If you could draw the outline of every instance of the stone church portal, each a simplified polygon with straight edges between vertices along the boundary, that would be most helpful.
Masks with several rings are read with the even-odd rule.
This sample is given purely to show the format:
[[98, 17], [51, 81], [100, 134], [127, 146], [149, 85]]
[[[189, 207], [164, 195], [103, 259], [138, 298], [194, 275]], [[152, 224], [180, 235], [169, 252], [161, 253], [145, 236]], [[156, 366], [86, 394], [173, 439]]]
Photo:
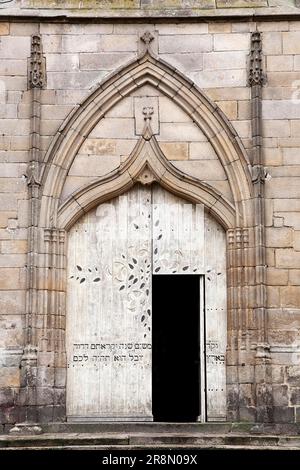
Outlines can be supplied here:
[[[223, 229], [204, 209], [203, 205], [191, 203], [173, 195], [156, 184], [149, 186], [138, 184], [128, 192], [106, 203], [100, 205], [78, 221], [70, 230], [68, 244], [67, 333], [67, 418], [74, 421], [147, 421], [151, 420], [190, 421], [225, 418], [226, 406], [225, 356], [226, 348], [226, 283], [225, 238]], [[207, 278], [206, 297], [206, 316], [204, 310], [204, 274]]]

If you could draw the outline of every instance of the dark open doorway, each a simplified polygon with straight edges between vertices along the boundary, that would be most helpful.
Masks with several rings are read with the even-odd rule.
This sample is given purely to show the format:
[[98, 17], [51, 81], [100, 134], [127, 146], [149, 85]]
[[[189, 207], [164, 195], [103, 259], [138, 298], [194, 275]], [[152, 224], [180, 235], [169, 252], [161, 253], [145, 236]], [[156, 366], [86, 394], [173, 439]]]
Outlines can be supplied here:
[[199, 342], [200, 292], [200, 275], [154, 275], [152, 280], [153, 330], [152, 342], [153, 346], [153, 413], [154, 421], [175, 422], [195, 422], [200, 414], [200, 346]]

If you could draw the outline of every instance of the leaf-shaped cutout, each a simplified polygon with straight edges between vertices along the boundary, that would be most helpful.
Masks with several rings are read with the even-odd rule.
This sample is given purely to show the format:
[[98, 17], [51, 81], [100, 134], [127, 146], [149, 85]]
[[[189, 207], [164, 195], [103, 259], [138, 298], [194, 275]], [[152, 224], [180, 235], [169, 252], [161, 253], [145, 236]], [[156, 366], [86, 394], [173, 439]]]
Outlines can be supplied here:
[[185, 266], [182, 268], [184, 272], [185, 271], [189, 268], [189, 267], [190, 266]]
[[133, 265], [129, 263], [129, 267], [132, 269], [134, 269], [134, 266]]
[[100, 278], [98, 277], [94, 279], [93, 282], [99, 282], [100, 280]]
[[217, 274], [218, 276], [222, 274], [223, 273], [219, 272]]
[[161, 268], [159, 267], [158, 266], [155, 270], [155, 272], [159, 272]]
[[144, 326], [145, 327], [148, 325], [145, 323]]
[[146, 294], [148, 297], [149, 293], [149, 289], [146, 289]]
[[211, 281], [211, 278], [209, 277], [206, 278], [210, 281]]
[[95, 271], [98, 271], [98, 269], [99, 268], [95, 267]]
[[125, 290], [125, 285], [122, 285], [119, 290], [122, 291], [124, 288]]
[[193, 269], [193, 272], [196, 272], [198, 268], [194, 268], [196, 269]]
[[134, 258], [132, 258], [134, 264], [137, 264], [137, 260]]
[[141, 268], [140, 271], [143, 272], [145, 271]]
[[171, 272], [173, 273], [174, 274], [178, 271], [175, 270]]
[[151, 328], [149, 326], [148, 329], [149, 333], [151, 330]]
[[122, 258], [125, 259], [126, 259], [125, 255], [123, 254], [122, 253]]
[[145, 316], [143, 315], [141, 318], [141, 322], [143, 322], [145, 320]]
[[134, 285], [137, 281], [138, 283], [138, 278], [135, 278], [133, 282]]
[[158, 226], [159, 225], [159, 221], [158, 219], [155, 223], [155, 226]]
[[133, 274], [129, 276], [129, 280], [131, 280], [135, 277], [134, 276]]
[[160, 240], [162, 238], [162, 234], [160, 234], [157, 239], [158, 240]]
[[73, 279], [74, 277], [74, 275], [70, 276], [70, 279]]
[[149, 309], [147, 309], [147, 312], [150, 317], [151, 314], [151, 310]]
[[80, 280], [80, 284], [84, 282], [85, 282], [85, 278], [83, 278]]
[[79, 271], [82, 271], [82, 267], [79, 265], [76, 266]]
[[77, 280], [80, 278], [77, 276], [76, 279]]
[[89, 267], [88, 270], [89, 272], [93, 272], [92, 271]]
[[155, 248], [154, 252], [155, 256], [158, 252], [158, 248]]
[[140, 289], [142, 289], [145, 285], [145, 283], [143, 283], [140, 285]]
[[144, 338], [148, 337], [146, 336], [148, 335], [144, 334]]
[[137, 229], [140, 227], [138, 225], [134, 223], [134, 227]]

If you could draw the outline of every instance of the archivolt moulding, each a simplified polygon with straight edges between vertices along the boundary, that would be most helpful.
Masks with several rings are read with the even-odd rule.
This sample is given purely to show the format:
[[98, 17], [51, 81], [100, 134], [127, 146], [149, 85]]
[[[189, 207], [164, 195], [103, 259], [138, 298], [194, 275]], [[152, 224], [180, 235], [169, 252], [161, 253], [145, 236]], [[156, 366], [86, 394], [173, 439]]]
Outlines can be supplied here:
[[[251, 198], [252, 186], [247, 156], [236, 132], [221, 110], [204, 95], [193, 83], [174, 68], [154, 56], [148, 49], [143, 55], [110, 76], [92, 92], [90, 96], [78, 107], [76, 107], [60, 128], [46, 156], [42, 176], [43, 194], [41, 204], [40, 227], [46, 227], [57, 226], [58, 222], [57, 217], [61, 194], [66, 177], [74, 159], [84, 141], [93, 129], [109, 110], [125, 97], [146, 84], [156, 87], [185, 111], [205, 135], [213, 147], [226, 173], [231, 189], [235, 206], [235, 226], [248, 226], [247, 201]], [[228, 214], [224, 216], [223, 225], [230, 224]], [[116, 172], [106, 180], [101, 182], [107, 185], [110, 178], [118, 176]], [[123, 178], [126, 173], [122, 172]]]
[[68, 230], [76, 221], [80, 217], [97, 205], [126, 191], [138, 182], [144, 185], [151, 184], [156, 181], [167, 190], [194, 203], [203, 203], [207, 209], [212, 212], [225, 228], [234, 227], [236, 214], [234, 206], [208, 185], [200, 182], [196, 179], [186, 175], [171, 164], [164, 155], [156, 139], [151, 130], [151, 124], [147, 122], [142, 136], [137, 143], [130, 157], [122, 164], [120, 168], [80, 189], [67, 200], [60, 208], [58, 212], [58, 227]]

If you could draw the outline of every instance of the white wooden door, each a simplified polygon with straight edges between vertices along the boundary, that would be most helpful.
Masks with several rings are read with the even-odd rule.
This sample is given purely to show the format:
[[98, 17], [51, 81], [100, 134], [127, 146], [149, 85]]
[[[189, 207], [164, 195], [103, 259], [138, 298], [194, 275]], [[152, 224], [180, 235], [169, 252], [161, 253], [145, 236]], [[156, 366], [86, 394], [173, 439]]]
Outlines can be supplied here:
[[[203, 205], [193, 205], [167, 192], [155, 184], [152, 188], [137, 185], [126, 194], [98, 207], [85, 216], [70, 229], [68, 245], [67, 345], [68, 368], [67, 381], [67, 417], [72, 420], [152, 420], [151, 391], [152, 368], [151, 363], [151, 274], [198, 274], [205, 278], [206, 327], [204, 320], [204, 312], [200, 312], [201, 338], [207, 342], [201, 345], [202, 365], [202, 378], [206, 361], [207, 405], [207, 420], [226, 419], [225, 351], [226, 345], [226, 278], [225, 235], [223, 229], [204, 210]], [[202, 389], [202, 398], [206, 395]]]

